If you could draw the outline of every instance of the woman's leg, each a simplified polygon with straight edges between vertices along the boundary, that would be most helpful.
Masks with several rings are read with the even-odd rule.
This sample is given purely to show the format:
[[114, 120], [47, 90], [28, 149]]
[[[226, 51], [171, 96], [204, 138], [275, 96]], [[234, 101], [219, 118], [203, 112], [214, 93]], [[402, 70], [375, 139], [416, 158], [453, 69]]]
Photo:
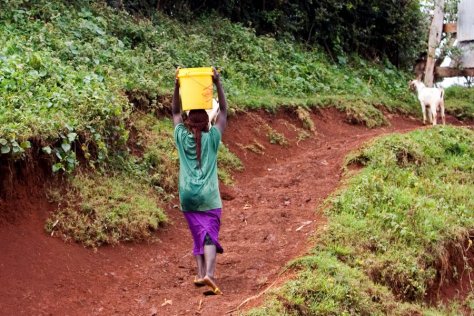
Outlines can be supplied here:
[[197, 275], [198, 279], [203, 279], [206, 274], [206, 264], [204, 259], [204, 255], [196, 255], [195, 258], [196, 258], [197, 266]]
[[204, 256], [206, 269], [205, 272], [205, 276], [207, 276], [214, 280], [214, 276], [216, 264], [216, 246], [214, 245], [205, 245], [204, 248]]
[[206, 266], [206, 274], [203, 280], [205, 284], [211, 288], [211, 294], [223, 294], [218, 287], [215, 282], [214, 273], [215, 275], [216, 262], [217, 248], [213, 243], [209, 236], [206, 235], [205, 243], [204, 248], [204, 258]]

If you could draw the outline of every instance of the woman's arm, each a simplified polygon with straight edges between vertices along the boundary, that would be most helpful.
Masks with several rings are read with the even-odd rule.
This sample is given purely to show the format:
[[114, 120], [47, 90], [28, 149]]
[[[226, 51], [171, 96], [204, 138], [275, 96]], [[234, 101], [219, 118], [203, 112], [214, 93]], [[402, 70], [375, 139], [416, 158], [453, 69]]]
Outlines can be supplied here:
[[227, 103], [222, 85], [219, 73], [215, 70], [217, 69], [213, 68], [213, 81], [216, 86], [217, 90], [219, 104], [219, 108], [220, 112], [215, 125], [220, 131], [222, 135], [226, 127], [227, 123]]
[[177, 77], [175, 80], [175, 87], [172, 102], [172, 115], [174, 126], [178, 124], [183, 122], [181, 114], [181, 105], [179, 93], [179, 81]]

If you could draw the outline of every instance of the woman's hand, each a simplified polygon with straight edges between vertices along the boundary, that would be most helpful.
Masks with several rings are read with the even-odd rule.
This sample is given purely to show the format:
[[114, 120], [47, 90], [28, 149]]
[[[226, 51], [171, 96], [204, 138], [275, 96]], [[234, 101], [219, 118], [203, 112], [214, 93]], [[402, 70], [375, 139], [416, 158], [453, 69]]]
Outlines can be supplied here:
[[180, 68], [181, 67], [177, 67], [175, 73], [175, 87], [178, 87], [179, 89], [179, 80], [178, 76]]
[[214, 84], [218, 84], [220, 81], [220, 75], [219, 73], [214, 66], [212, 67], [213, 71], [212, 79]]

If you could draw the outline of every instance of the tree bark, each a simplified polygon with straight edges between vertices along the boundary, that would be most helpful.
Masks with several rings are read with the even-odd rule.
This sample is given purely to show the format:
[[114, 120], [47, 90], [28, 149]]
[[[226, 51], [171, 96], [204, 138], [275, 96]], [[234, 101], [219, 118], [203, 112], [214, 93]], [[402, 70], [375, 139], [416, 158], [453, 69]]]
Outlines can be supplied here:
[[435, 4], [434, 13], [431, 25], [430, 30], [428, 45], [428, 53], [424, 79], [426, 87], [432, 87], [434, 79], [435, 57], [436, 49], [439, 45], [441, 39], [443, 27], [444, 11], [444, 0], [435, 0]]

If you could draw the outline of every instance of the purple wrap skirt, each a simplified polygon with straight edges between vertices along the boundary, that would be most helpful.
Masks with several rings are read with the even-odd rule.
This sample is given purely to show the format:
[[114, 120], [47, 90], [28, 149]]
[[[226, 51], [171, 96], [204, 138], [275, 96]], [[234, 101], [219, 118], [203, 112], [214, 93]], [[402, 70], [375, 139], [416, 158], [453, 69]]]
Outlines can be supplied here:
[[218, 241], [219, 233], [220, 228], [221, 208], [204, 211], [184, 211], [183, 214], [186, 219], [193, 238], [194, 244], [193, 255], [204, 255], [204, 247], [206, 236], [207, 235], [212, 242], [216, 247], [217, 253], [223, 253], [223, 249]]

